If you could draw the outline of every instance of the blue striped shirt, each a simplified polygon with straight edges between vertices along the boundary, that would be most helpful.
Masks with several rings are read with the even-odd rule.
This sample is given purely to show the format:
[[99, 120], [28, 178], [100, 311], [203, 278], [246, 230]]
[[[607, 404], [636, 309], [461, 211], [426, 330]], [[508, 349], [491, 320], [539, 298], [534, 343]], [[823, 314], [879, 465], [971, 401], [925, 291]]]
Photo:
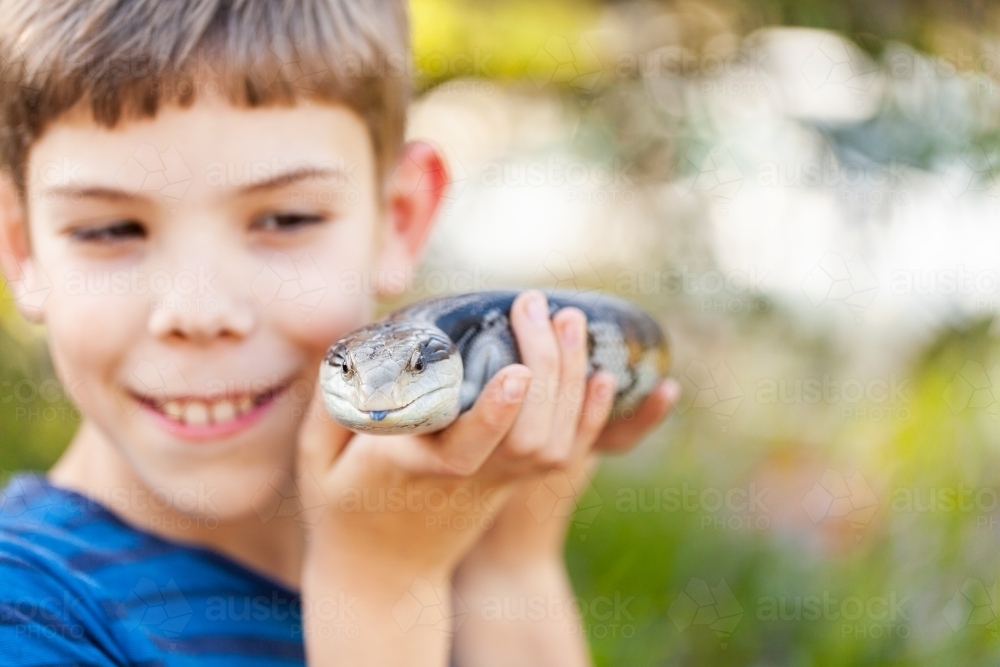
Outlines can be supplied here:
[[93, 665], [285, 667], [304, 664], [301, 601], [299, 594], [211, 550], [171, 542], [126, 524], [101, 505], [74, 492], [51, 485], [42, 474], [24, 473], [13, 476], [0, 495], [0, 665], [32, 666]]

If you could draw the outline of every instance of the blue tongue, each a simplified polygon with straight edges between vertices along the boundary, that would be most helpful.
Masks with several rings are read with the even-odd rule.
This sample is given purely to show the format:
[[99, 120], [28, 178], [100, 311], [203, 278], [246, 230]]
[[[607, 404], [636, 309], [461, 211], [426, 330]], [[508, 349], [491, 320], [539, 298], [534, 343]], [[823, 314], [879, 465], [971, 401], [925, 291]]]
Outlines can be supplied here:
[[380, 411], [370, 411], [369, 414], [371, 418], [375, 421], [380, 421], [387, 415], [388, 411], [384, 410]]

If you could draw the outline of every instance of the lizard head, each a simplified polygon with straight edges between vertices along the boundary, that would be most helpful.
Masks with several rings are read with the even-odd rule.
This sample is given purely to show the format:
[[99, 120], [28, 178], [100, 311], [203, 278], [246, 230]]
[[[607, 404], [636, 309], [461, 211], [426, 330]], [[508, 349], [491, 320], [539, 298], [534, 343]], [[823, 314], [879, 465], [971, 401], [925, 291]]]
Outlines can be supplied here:
[[327, 411], [335, 419], [350, 430], [383, 434], [421, 433], [439, 430], [453, 421], [459, 414], [463, 367], [460, 353], [448, 336], [435, 327], [398, 321], [388, 321], [367, 325], [347, 335], [330, 348], [320, 370], [320, 386]]

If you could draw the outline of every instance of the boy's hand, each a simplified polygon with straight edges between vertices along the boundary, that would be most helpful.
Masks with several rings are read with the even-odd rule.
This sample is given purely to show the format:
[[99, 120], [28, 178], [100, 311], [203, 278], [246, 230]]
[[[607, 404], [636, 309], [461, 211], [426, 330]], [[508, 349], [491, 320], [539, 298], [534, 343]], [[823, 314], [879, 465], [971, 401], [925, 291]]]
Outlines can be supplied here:
[[[669, 414], [679, 395], [679, 386], [674, 380], [667, 380], [638, 407], [632, 420], [615, 422], [605, 427], [590, 451], [569, 462], [565, 469], [551, 472], [543, 478], [518, 482], [498, 514], [494, 524], [480, 539], [458, 567], [454, 581], [456, 599], [470, 611], [455, 639], [455, 660], [462, 667], [489, 667], [515, 664], [527, 667], [534, 665], [590, 665], [581, 620], [574, 613], [573, 594], [563, 563], [563, 544], [571, 515], [569, 508], [547, 506], [539, 491], [571, 491], [575, 499], [585, 488], [598, 463], [597, 450], [620, 452], [628, 450]], [[558, 612], [526, 620], [496, 618], [497, 600], [547, 600], [546, 609]]]
[[[591, 449], [604, 427], [613, 397], [611, 378], [603, 373], [586, 382], [585, 316], [576, 308], [563, 308], [550, 320], [544, 294], [534, 290], [521, 294], [512, 305], [511, 320], [524, 364], [508, 366], [491, 379], [473, 407], [443, 432], [419, 436], [356, 436], [328, 418], [317, 396], [300, 435], [299, 475], [304, 505], [312, 508], [328, 502], [327, 509], [311, 528], [302, 581], [306, 618], [306, 643], [311, 665], [335, 660], [352, 664], [444, 664], [450, 629], [448, 593], [437, 594], [437, 624], [425, 624], [429, 616], [409, 607], [427, 603], [425, 592], [446, 588], [453, 569], [479, 537], [517, 481], [565, 467]], [[309, 609], [321, 609], [325, 600], [356, 596], [360, 638], [332, 637], [323, 619]], [[610, 432], [608, 447], [619, 446], [624, 436]]]
[[[493, 524], [463, 561], [463, 567], [468, 563], [506, 569], [520, 568], [544, 560], [562, 560], [563, 541], [572, 514], [564, 507], [551, 511], [532, 500], [545, 485], [553, 491], [571, 490], [575, 499], [587, 488], [589, 481], [599, 462], [598, 453], [623, 453], [630, 450], [669, 415], [679, 396], [680, 388], [674, 379], [667, 379], [637, 408], [633, 417], [628, 420], [619, 420], [606, 425], [590, 449], [579, 453], [562, 467], [540, 478], [536, 477], [517, 482]], [[613, 378], [607, 380], [613, 388]]]

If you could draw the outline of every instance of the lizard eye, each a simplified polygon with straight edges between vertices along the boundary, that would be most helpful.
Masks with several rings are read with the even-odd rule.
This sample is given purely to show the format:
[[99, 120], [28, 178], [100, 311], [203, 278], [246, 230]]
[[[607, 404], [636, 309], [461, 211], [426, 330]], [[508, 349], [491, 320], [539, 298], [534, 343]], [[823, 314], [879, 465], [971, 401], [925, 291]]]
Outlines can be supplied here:
[[333, 368], [340, 368], [342, 375], [346, 378], [350, 377], [354, 372], [345, 348], [341, 345], [333, 346], [327, 356], [327, 361]]
[[424, 369], [424, 360], [422, 355], [419, 350], [415, 350], [411, 357], [409, 365], [411, 369], [417, 372], [422, 372]]

